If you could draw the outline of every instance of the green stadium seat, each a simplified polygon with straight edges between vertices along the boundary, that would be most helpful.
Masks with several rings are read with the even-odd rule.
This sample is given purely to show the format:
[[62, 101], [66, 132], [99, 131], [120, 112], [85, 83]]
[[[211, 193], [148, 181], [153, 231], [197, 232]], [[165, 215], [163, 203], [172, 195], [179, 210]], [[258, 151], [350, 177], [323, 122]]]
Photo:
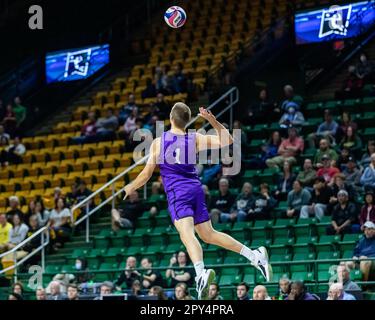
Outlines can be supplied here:
[[104, 257], [106, 263], [117, 263], [120, 259], [121, 256], [125, 256], [126, 252], [127, 252], [127, 248], [123, 247], [112, 247], [108, 249], [108, 251], [103, 255], [103, 259]]
[[256, 220], [254, 223], [253, 229], [260, 229], [269, 228], [273, 226], [274, 221], [272, 220]]
[[291, 280], [296, 281], [298, 280], [306, 282], [313, 282], [314, 280], [314, 273], [312, 272], [307, 272], [302, 271], [298, 272], [293, 272], [291, 276]]
[[316, 243], [318, 238], [315, 236], [299, 236], [296, 240], [295, 245], [305, 245], [303, 246], [310, 244], [314, 244]]
[[60, 272], [63, 273], [71, 273], [75, 271], [76, 271], [73, 265], [63, 265], [61, 268]]
[[233, 285], [235, 284], [235, 280], [236, 276], [232, 275], [222, 275], [221, 277], [220, 275], [219, 286], [228, 286]]
[[45, 268], [45, 273], [53, 274], [54, 275], [58, 273], [59, 273], [60, 269], [60, 266], [51, 264], [48, 264]]
[[359, 234], [344, 234], [342, 241], [339, 243], [348, 242], [355, 243], [363, 237], [363, 234], [361, 233], [357, 233]]
[[293, 218], [291, 219], [276, 219], [274, 226], [275, 227], [285, 228], [290, 226], [294, 226], [295, 222], [295, 219]]
[[350, 273], [350, 277], [352, 281], [361, 281], [362, 279], [362, 274], [360, 270], [351, 270]]
[[352, 259], [353, 255], [353, 250], [345, 250], [342, 255], [342, 258], [345, 259]]

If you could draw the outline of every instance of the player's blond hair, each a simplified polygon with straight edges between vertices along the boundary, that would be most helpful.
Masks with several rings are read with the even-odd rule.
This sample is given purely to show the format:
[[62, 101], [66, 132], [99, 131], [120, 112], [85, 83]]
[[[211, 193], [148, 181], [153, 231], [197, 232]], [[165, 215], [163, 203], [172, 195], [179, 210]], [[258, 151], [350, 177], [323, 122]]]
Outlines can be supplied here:
[[181, 102], [177, 102], [173, 107], [170, 114], [171, 119], [173, 119], [174, 125], [181, 129], [184, 129], [185, 127], [191, 119], [191, 111], [189, 107], [185, 104]]

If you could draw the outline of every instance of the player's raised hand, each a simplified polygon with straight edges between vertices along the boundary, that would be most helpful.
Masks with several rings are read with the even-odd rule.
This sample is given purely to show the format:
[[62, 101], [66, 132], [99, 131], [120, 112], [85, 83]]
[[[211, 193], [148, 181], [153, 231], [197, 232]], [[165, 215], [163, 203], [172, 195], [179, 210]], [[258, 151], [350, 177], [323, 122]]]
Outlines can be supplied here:
[[205, 107], [200, 107], [199, 109], [199, 113], [198, 115], [210, 122], [216, 120], [216, 117], [212, 114], [210, 110], [203, 108]]
[[123, 200], [127, 200], [126, 199], [130, 194], [134, 192], [134, 190], [130, 184], [129, 184], [125, 186], [123, 190], [125, 193]]

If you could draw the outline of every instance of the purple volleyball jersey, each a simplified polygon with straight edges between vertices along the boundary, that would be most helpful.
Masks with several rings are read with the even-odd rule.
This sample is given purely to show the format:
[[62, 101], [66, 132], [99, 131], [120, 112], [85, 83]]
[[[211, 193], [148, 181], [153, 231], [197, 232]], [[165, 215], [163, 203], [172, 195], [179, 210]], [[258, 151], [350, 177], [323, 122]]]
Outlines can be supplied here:
[[161, 146], [159, 162], [160, 172], [168, 201], [168, 208], [173, 222], [185, 217], [192, 216], [194, 220], [194, 225], [210, 220], [205, 201], [205, 194], [195, 168], [196, 160], [196, 137], [195, 133], [187, 133], [184, 135], [176, 135], [167, 130], [161, 137]]

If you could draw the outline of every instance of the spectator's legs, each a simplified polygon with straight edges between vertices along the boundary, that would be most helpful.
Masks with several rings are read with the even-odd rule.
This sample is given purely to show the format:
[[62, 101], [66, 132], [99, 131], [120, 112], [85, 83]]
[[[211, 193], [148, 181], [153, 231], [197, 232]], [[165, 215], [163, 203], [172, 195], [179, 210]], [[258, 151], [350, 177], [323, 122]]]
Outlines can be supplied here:
[[277, 156], [266, 160], [266, 165], [271, 168], [274, 167], [278, 167], [282, 166], [284, 162], [286, 159], [284, 157], [280, 156]]
[[241, 210], [240, 210], [237, 215], [237, 221], [242, 222], [242, 221], [246, 221], [247, 217], [247, 215], [245, 211]]
[[315, 217], [320, 221], [324, 215], [327, 206], [323, 204], [317, 203], [319, 204], [316, 204], [314, 209]]
[[310, 133], [309, 135], [308, 133], [307, 140], [310, 148], [316, 148], [316, 137], [317, 137], [316, 133]]
[[220, 222], [224, 223], [231, 222], [231, 217], [229, 213], [221, 213], [220, 216]]
[[220, 214], [221, 213], [220, 210], [216, 209], [212, 209], [210, 213], [210, 217], [213, 224], [215, 224], [219, 222]]
[[129, 219], [123, 218], [120, 215], [119, 211], [115, 209], [112, 209], [112, 227], [113, 231], [117, 231], [120, 227], [125, 228], [133, 228], [133, 224]]
[[300, 217], [301, 219], [305, 219], [309, 218], [309, 214], [311, 206], [303, 205], [305, 206], [302, 206], [300, 213]]
[[[368, 281], [369, 279], [370, 272], [372, 265], [372, 261], [370, 260], [365, 260], [360, 262], [360, 269], [363, 275], [363, 281]], [[364, 259], [368, 257], [362, 256], [361, 255], [360, 259]]]
[[336, 233], [336, 232], [332, 225], [331, 225], [327, 227], [326, 230], [327, 235], [335, 235]]

